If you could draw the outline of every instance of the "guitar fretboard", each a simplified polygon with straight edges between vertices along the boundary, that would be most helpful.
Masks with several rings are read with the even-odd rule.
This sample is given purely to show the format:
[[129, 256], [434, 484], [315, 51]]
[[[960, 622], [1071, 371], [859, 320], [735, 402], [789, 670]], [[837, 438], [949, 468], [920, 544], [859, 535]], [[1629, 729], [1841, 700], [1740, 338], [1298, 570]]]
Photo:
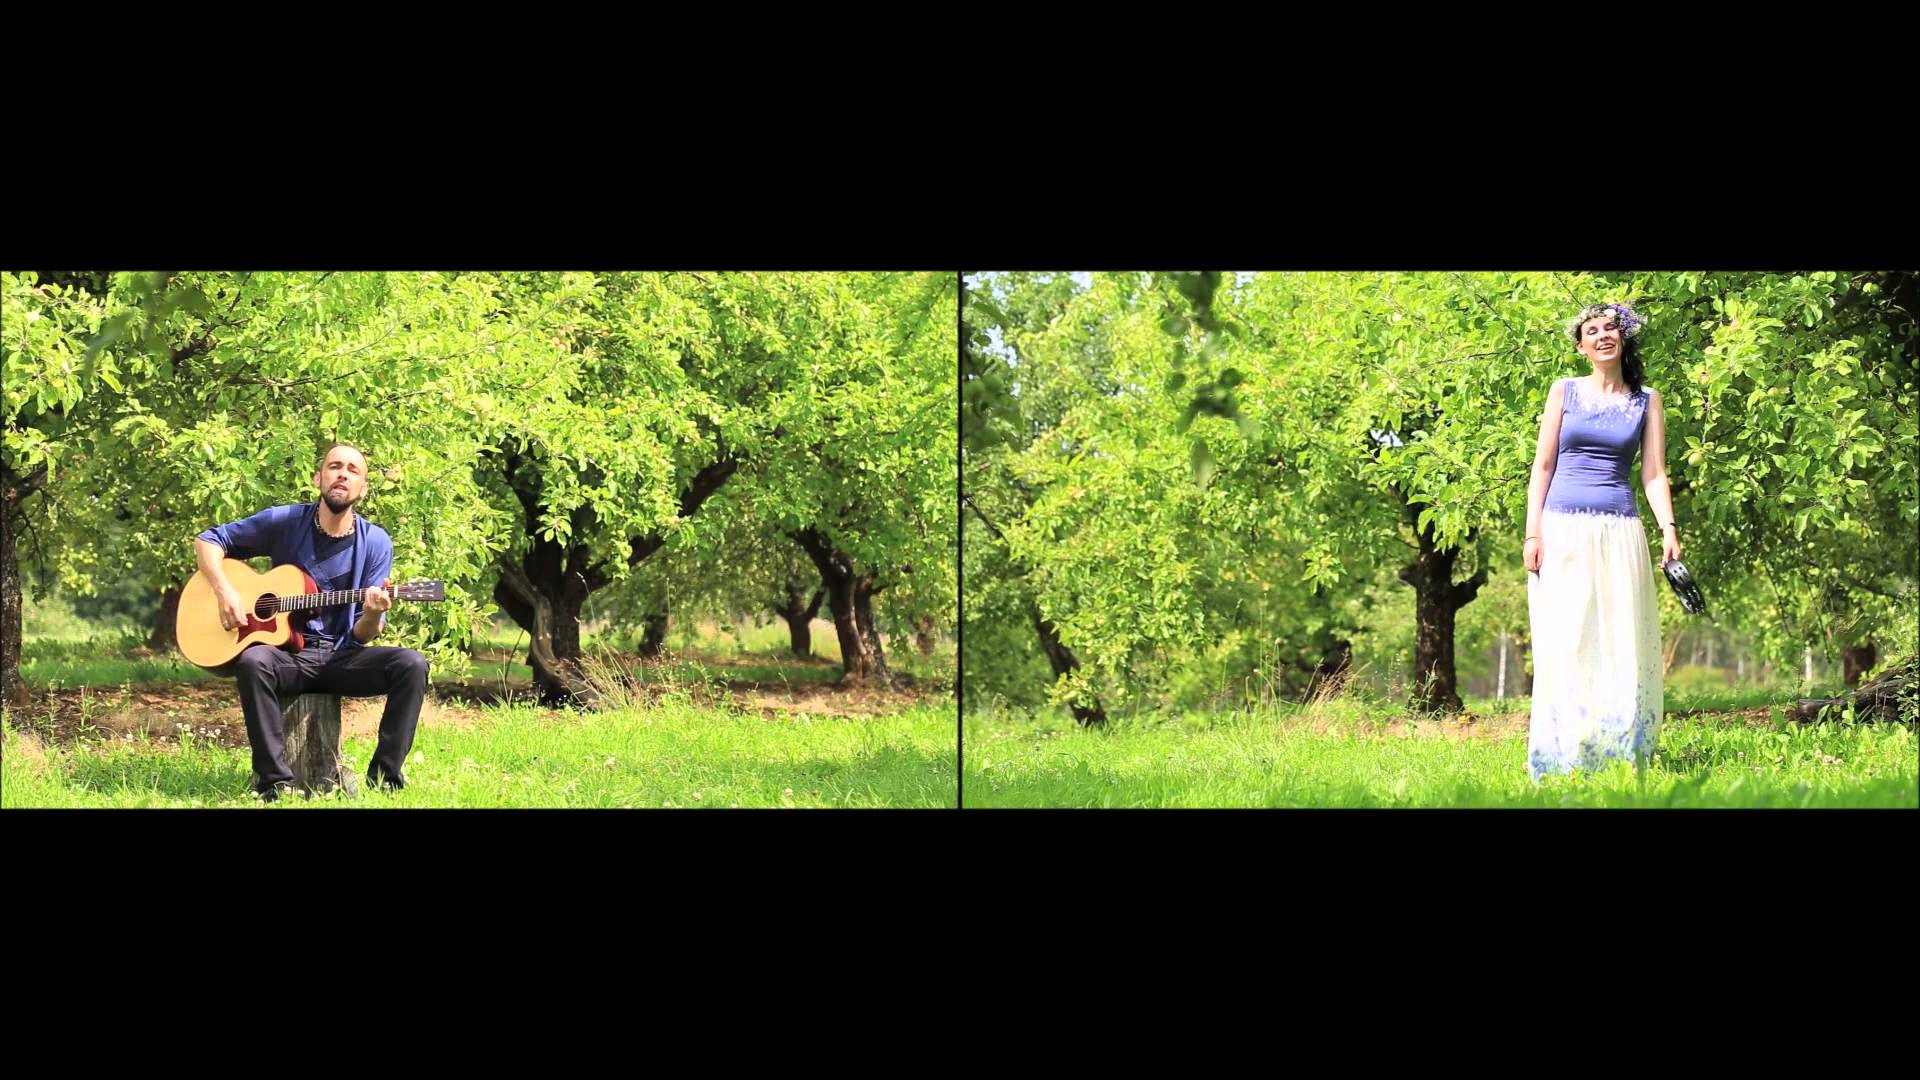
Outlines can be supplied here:
[[363, 590], [349, 589], [277, 597], [271, 605], [271, 611], [300, 611], [359, 603], [363, 598]]

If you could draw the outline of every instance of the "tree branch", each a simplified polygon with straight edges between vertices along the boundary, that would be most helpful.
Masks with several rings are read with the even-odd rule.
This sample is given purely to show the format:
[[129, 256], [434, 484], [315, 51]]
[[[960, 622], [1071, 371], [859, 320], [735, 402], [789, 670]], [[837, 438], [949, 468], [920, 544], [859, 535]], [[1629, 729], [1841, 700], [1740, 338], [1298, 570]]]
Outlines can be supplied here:
[[1463, 607], [1474, 599], [1481, 588], [1486, 582], [1488, 575], [1487, 569], [1483, 566], [1471, 576], [1463, 581], [1454, 584], [1454, 599], [1456, 608]]
[[1005, 543], [1006, 539], [1004, 534], [973, 502], [969, 494], [961, 494], [962, 501], [994, 535], [998, 539]]
[[[704, 467], [698, 472], [680, 498], [680, 518], [691, 518], [705, 501], [719, 489], [738, 469], [740, 460], [730, 455], [726, 455]], [[640, 537], [631, 538], [628, 560], [629, 567], [636, 566], [652, 555], [664, 544], [664, 532], [656, 531]]]

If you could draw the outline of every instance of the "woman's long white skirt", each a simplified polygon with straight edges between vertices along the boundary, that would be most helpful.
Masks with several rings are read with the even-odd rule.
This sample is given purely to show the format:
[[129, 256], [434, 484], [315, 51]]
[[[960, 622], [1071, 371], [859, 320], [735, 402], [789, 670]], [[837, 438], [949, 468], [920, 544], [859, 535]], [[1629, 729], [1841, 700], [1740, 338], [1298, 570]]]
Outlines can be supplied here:
[[1534, 675], [1527, 765], [1532, 776], [1603, 767], [1612, 758], [1643, 764], [1653, 752], [1664, 710], [1658, 607], [1650, 544], [1638, 518], [1620, 515], [1543, 510], [1541, 517], [1543, 559], [1539, 572], [1527, 575]]

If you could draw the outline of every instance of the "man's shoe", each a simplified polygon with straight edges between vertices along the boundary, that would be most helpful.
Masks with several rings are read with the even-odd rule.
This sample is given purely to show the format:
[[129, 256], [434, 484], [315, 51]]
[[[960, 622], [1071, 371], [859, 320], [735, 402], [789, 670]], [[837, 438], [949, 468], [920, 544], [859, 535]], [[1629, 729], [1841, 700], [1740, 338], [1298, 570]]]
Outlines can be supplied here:
[[273, 803], [281, 798], [297, 794], [298, 788], [290, 781], [280, 781], [267, 788], [256, 792], [263, 803]]

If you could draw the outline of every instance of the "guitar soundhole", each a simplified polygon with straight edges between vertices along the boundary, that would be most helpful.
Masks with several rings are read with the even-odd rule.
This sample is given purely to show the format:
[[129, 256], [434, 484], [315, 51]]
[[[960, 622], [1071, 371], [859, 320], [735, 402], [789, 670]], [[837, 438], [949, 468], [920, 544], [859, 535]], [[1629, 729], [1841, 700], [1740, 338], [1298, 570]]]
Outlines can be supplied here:
[[260, 596], [256, 601], [254, 607], [254, 613], [256, 617], [264, 620], [269, 619], [277, 612], [277, 595], [268, 593]]

